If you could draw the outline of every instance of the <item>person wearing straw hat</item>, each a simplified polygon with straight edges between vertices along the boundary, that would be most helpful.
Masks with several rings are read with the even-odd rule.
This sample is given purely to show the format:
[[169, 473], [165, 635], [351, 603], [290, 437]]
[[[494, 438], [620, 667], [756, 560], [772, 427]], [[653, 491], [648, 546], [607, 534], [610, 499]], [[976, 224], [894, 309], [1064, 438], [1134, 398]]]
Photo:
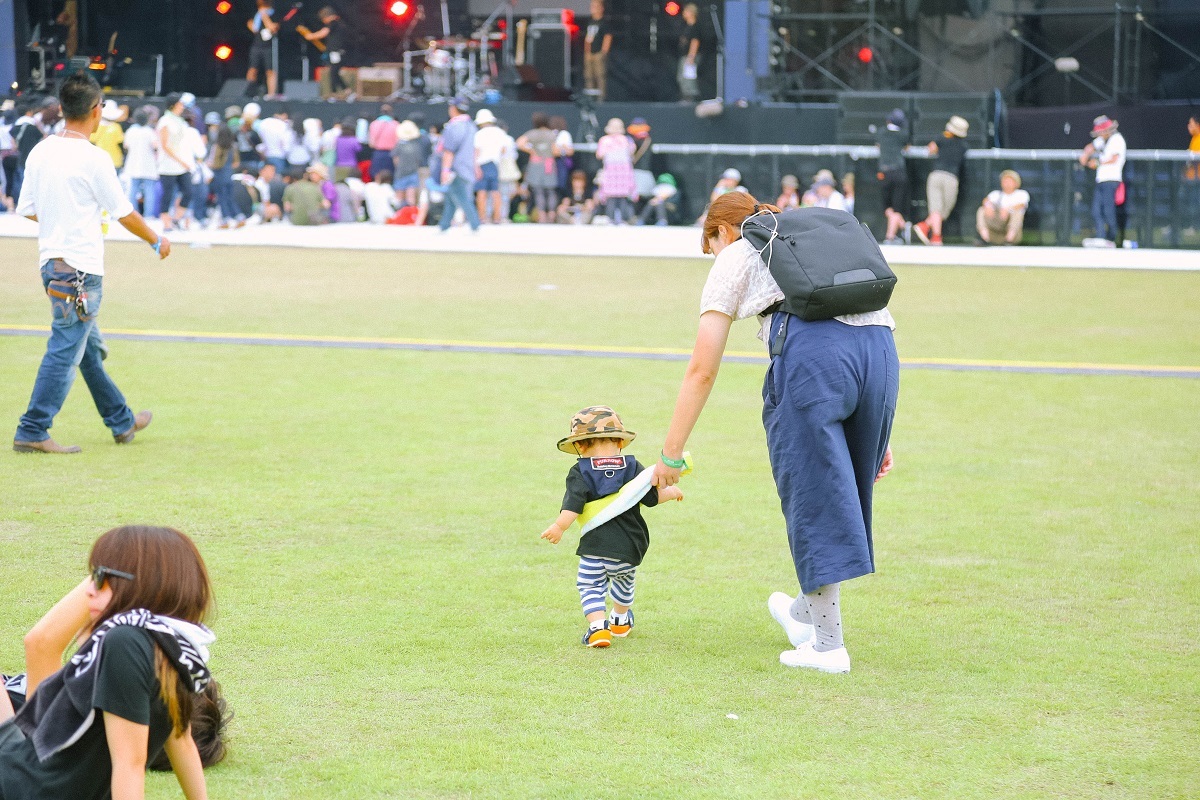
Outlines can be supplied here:
[[924, 244], [942, 246], [942, 224], [951, 213], [956, 205], [959, 186], [959, 177], [968, 147], [966, 140], [970, 125], [963, 117], [955, 115], [951, 117], [945, 128], [942, 142], [931, 141], [928, 146], [929, 152], [936, 157], [933, 169], [927, 180], [927, 199], [929, 215], [926, 219], [913, 226], [913, 231]]
[[124, 106], [118, 106], [116, 102], [110, 99], [105, 101], [101, 109], [101, 121], [95, 133], [90, 137], [90, 141], [106, 152], [112, 159], [117, 170], [121, 169], [124, 163], [124, 153], [123, 149], [124, 133], [121, 123], [128, 119], [128, 108]]
[[1118, 132], [1118, 122], [1104, 115], [1095, 118], [1091, 134], [1094, 140], [1085, 147], [1080, 157], [1080, 163], [1090, 169], [1096, 170], [1096, 185], [1092, 202], [1092, 214], [1095, 226], [1095, 238], [1100, 240], [1103, 246], [1114, 247], [1118, 233], [1117, 206], [1123, 204], [1123, 168], [1126, 158], [1126, 143], [1123, 135]]
[[[628, 635], [634, 625], [633, 610], [636, 570], [648, 549], [649, 532], [639, 506], [652, 507], [663, 501], [684, 499], [677, 486], [656, 490], [646, 482], [645, 493], [626, 510], [599, 524], [591, 524], [598, 508], [607, 498], [614, 498], [646, 469], [633, 456], [621, 453], [637, 434], [626, 429], [617, 413], [610, 406], [589, 406], [572, 416], [569, 435], [558, 441], [558, 450], [578, 457], [566, 478], [566, 491], [559, 516], [540, 536], [557, 545], [566, 530], [583, 516], [581, 537], [576, 553], [580, 556], [577, 585], [588, 626], [581, 641], [586, 647], [608, 647], [614, 636], [622, 638]], [[607, 613], [607, 598], [610, 594], [613, 601], [612, 614]]]
[[1023, 219], [1030, 200], [1029, 193], [1021, 188], [1021, 177], [1015, 170], [1007, 169], [1000, 174], [1000, 189], [992, 191], [983, 201], [976, 215], [976, 225], [981, 245], [1002, 244], [1013, 245], [1020, 242], [1023, 230]]

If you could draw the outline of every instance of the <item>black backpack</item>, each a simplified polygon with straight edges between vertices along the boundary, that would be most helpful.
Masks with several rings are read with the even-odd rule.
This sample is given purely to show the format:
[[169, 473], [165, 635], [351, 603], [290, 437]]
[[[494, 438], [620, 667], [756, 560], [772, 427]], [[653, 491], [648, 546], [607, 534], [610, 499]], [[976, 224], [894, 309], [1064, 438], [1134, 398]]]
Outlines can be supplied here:
[[808, 321], [831, 319], [836, 316], [882, 310], [887, 306], [897, 279], [867, 226], [845, 211], [823, 208], [800, 208], [777, 213], [763, 211], [745, 219], [741, 234], [761, 255], [771, 274], [786, 296], [779, 308]]

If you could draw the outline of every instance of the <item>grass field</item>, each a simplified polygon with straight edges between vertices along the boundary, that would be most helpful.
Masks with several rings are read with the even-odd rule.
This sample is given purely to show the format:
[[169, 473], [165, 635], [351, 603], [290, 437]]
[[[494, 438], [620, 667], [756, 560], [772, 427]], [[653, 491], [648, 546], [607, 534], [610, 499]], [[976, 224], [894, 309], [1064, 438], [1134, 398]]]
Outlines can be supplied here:
[[[685, 502], [647, 511], [653, 544], [638, 579], [638, 628], [605, 652], [581, 648], [573, 532], [557, 548], [537, 538], [556, 513], [570, 459], [553, 448], [579, 406], [609, 402], [640, 435], [629, 451], [648, 461], [661, 445], [683, 364], [617, 359], [114, 341], [108, 365], [135, 409], [153, 408], [155, 423], [129, 447], [114, 447], [79, 381], [52, 434], [85, 450], [71, 459], [0, 453], [0, 672], [21, 668], [20, 635], [82, 575], [89, 543], [110, 526], [137, 521], [174, 525], [197, 538], [217, 587], [215, 670], [235, 711], [229, 760], [207, 774], [213, 798], [541, 797], [870, 798], [1193, 798], [1200, 795], [1200, 539], [1197, 380], [904, 370], [893, 444], [898, 466], [876, 492], [877, 574], [843, 586], [850, 676], [787, 671], [776, 660], [787, 641], [765, 610], [768, 593], [796, 587], [759, 421], [762, 366], [727, 363], [691, 444], [698, 470], [684, 481]], [[183, 248], [160, 266], [142, 246], [110, 245], [103, 311], [104, 328], [690, 348], [706, 262]], [[1200, 366], [1200, 274], [906, 267], [892, 306], [901, 358], [989, 359]], [[46, 324], [32, 242], [0, 241], [0, 326]], [[39, 337], [0, 337], [0, 407], [15, 428], [45, 344]], [[733, 350], [758, 351], [752, 322], [735, 325]], [[179, 796], [170, 776], [149, 780], [150, 798]]]

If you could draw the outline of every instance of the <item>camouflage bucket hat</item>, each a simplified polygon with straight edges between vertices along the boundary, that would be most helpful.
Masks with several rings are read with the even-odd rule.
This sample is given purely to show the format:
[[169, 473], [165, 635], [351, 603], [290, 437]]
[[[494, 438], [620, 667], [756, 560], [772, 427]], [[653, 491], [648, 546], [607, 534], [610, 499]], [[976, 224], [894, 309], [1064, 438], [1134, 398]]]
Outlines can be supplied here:
[[620, 418], [614, 410], [607, 406], [592, 406], [581, 410], [572, 417], [570, 435], [560, 440], [557, 446], [560, 451], [573, 455], [579, 455], [574, 443], [586, 440], [601, 438], [614, 438], [622, 440], [622, 447], [635, 438], [636, 434], [625, 429]]

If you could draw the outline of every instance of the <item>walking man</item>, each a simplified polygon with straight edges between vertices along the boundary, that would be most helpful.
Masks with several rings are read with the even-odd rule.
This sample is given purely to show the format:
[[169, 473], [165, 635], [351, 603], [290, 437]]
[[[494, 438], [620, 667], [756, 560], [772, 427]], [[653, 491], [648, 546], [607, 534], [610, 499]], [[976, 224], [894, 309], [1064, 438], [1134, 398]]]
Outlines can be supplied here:
[[1092, 204], [1092, 213], [1095, 226], [1094, 236], [1101, 246], [1114, 247], [1118, 234], [1117, 206], [1124, 203], [1122, 187], [1124, 165], [1126, 158], [1126, 143], [1123, 135], [1118, 133], [1118, 122], [1103, 115], [1095, 118], [1091, 135], [1094, 140], [1085, 147], [1079, 161], [1086, 167], [1096, 170], [1096, 181]]
[[119, 445], [129, 442], [150, 423], [152, 414], [144, 410], [135, 416], [102, 364], [108, 352], [96, 322], [102, 298], [103, 254], [102, 210], [155, 249], [160, 259], [168, 257], [171, 243], [151, 230], [126, 197], [109, 156], [88, 141], [100, 123], [102, 94], [98, 83], [89, 76], [78, 74], [65, 80], [59, 93], [66, 124], [62, 134], [47, 137], [31, 151], [16, 213], [37, 222], [42, 281], [50, 300], [52, 317], [50, 337], [36, 379], [28, 409], [22, 417], [12, 445], [17, 452], [78, 453], [81, 447], [58, 445], [48, 432], [68, 393], [78, 366], [101, 416]]
[[477, 231], [480, 226], [480, 220], [471, 193], [476, 180], [475, 139], [477, 128], [469, 114], [469, 105], [465, 99], [455, 98], [449, 105], [449, 118], [438, 144], [441, 161], [440, 183], [445, 187], [445, 203], [439, 226], [444, 233], [451, 226], [457, 207], [462, 209], [472, 230]]

